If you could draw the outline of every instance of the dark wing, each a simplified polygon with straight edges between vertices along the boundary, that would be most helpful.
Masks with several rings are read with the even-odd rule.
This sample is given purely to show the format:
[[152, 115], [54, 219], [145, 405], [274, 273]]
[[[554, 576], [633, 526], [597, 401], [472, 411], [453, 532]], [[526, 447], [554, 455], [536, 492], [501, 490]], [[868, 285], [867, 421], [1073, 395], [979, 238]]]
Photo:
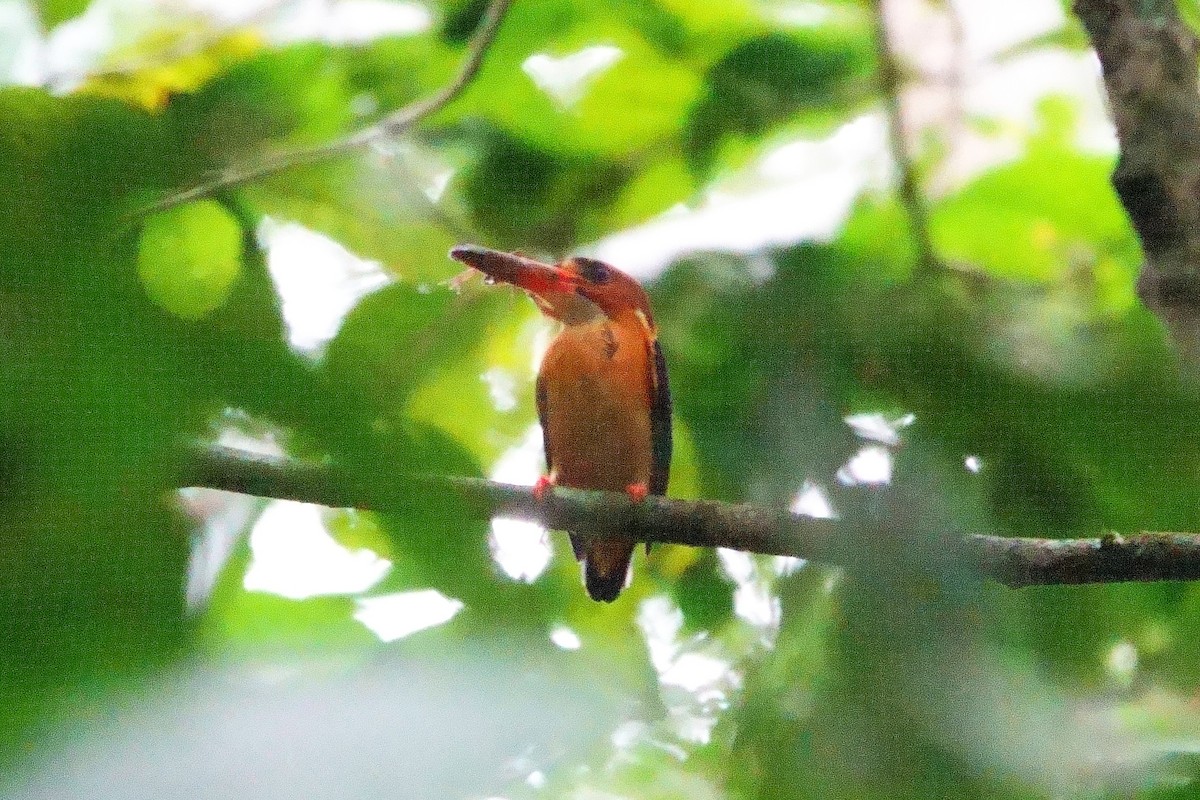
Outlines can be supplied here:
[[649, 487], [650, 494], [663, 495], [667, 489], [673, 444], [672, 437], [672, 404], [665, 361], [660, 344], [655, 340], [652, 346], [652, 369], [654, 370], [650, 411], [651, 418], [652, 460]]

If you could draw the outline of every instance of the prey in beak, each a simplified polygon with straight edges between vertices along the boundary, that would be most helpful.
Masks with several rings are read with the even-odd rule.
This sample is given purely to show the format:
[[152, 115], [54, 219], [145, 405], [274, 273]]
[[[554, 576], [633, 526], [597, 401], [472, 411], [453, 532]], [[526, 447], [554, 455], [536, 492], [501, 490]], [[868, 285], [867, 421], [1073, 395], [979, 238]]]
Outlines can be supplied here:
[[580, 283], [579, 275], [561, 266], [543, 263], [522, 254], [499, 251], [474, 245], [461, 245], [453, 248], [449, 254], [451, 258], [479, 271], [492, 281], [504, 282], [525, 290], [546, 315], [568, 324], [574, 324], [595, 318], [600, 312], [592, 302], [577, 293]]

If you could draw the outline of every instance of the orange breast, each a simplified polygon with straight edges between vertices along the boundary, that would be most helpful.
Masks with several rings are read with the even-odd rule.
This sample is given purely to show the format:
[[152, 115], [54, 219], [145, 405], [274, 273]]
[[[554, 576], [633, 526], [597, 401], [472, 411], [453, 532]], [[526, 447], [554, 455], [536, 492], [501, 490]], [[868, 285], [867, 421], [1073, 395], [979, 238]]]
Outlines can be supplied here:
[[553, 477], [562, 486], [620, 491], [632, 483], [648, 483], [652, 459], [649, 382], [650, 370], [646, 341], [639, 325], [620, 325], [603, 318], [589, 323], [566, 327], [547, 351], [540, 370], [545, 394], [544, 435], [547, 439]]

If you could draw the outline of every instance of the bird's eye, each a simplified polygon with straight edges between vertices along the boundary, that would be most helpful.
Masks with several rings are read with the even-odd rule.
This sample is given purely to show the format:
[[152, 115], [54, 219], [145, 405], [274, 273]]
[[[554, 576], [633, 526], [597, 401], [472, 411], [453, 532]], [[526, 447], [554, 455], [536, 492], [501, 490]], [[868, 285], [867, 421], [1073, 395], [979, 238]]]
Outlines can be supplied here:
[[595, 285], [605, 284], [612, 279], [612, 270], [607, 264], [594, 259], [578, 257], [573, 260], [581, 277], [588, 282]]

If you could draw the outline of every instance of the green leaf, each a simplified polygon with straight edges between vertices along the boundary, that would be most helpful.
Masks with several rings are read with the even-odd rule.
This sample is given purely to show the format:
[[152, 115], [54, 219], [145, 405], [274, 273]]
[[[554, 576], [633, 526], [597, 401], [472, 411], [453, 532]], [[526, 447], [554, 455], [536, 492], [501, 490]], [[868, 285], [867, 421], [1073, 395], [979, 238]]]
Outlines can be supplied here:
[[76, 97], [56, 97], [34, 90], [0, 90], [0, 174], [22, 190], [0, 196], [0, 247], [6, 266], [0, 273], [0, 313], [8, 320], [0, 360], [0, 380], [10, 389], [0, 397], [0, 433], [5, 489], [0, 509], [6, 579], [0, 587], [0, 627], [9, 632], [6, 647], [0, 649], [0, 704], [10, 712], [0, 715], [0, 762], [28, 749], [29, 731], [85, 693], [122, 686], [172, 660], [186, 647], [188, 627], [182, 597], [188, 554], [188, 528], [177, 508], [164, 501], [177, 478], [179, 443], [198, 428], [213, 395], [197, 375], [178, 322], [151, 305], [137, 279], [137, 239], [118, 216], [131, 198], [160, 185], [175, 167], [182, 144], [165, 133], [157, 120], [112, 102]]
[[1200, 36], [1200, 3], [1195, 0], [1177, 0], [1176, 7], [1180, 17], [1191, 31], [1194, 36]]
[[853, 359], [848, 350], [852, 341], [841, 328], [839, 296], [847, 290], [842, 274], [847, 262], [843, 254], [811, 246], [799, 248], [778, 259], [777, 274], [760, 286], [745, 260], [729, 256], [694, 257], [678, 264], [654, 287], [655, 311], [670, 372], [676, 413], [695, 437], [703, 496], [788, 504], [807, 478], [826, 481], [853, 452], [852, 436], [842, 421], [854, 384]]
[[691, 68], [675, 60], [664, 58], [628, 31], [615, 31], [610, 35], [591, 31], [574, 35], [559, 43], [552, 51], [532, 54], [499, 92], [484, 94], [481, 88], [473, 91], [474, 107], [511, 134], [528, 140], [534, 146], [577, 156], [614, 158], [669, 141], [678, 134], [679, 122], [700, 91], [700, 82]]
[[568, 251], [577, 241], [593, 238], [606, 229], [602, 214], [614, 202], [629, 176], [629, 168], [619, 162], [596, 156], [569, 155], [543, 145], [538, 145], [496, 128], [477, 126], [471, 133], [472, 143], [479, 153], [479, 159], [467, 168], [461, 178], [461, 187], [473, 215], [496, 247], [536, 246], [552, 253]]
[[457, 267], [445, 255], [457, 241], [443, 220], [452, 213], [431, 202], [425, 192], [439, 176], [448, 174], [450, 168], [425, 151], [409, 148], [384, 164], [373, 158], [352, 158], [296, 169], [247, 187], [244, 194], [255, 210], [276, 219], [293, 221], [331, 237], [360, 258], [378, 261], [384, 270], [414, 286], [422, 282], [432, 283], [450, 277]]
[[410, 397], [431, 376], [440, 374], [448, 363], [453, 365], [476, 344], [484, 323], [494, 316], [496, 307], [485, 302], [461, 311], [469, 303], [444, 286], [418, 288], [404, 283], [395, 283], [367, 296], [350, 312], [338, 334], [330, 344], [322, 369], [330, 380], [348, 392], [365, 398], [370, 406], [395, 418], [403, 418]]
[[195, 321], [208, 316], [226, 302], [240, 274], [243, 234], [237, 220], [217, 202], [202, 199], [153, 215], [143, 226], [139, 245], [138, 274], [150, 298], [164, 309], [186, 320]]
[[78, 16], [89, 6], [89, 0], [36, 0], [34, 5], [46, 30], [53, 29], [61, 23]]
[[[1051, 99], [1040, 106], [1042, 126], [1022, 160], [991, 170], [936, 206], [931, 220], [934, 243], [943, 256], [982, 267], [998, 276], [1044, 281], [1063, 277], [1072, 264], [1112, 257], [1132, 272], [1140, 258], [1131, 227], [1110, 185], [1111, 158], [1082, 154], [1070, 143], [1076, 126], [1075, 111], [1064, 101]], [[1089, 208], [1088, 214], [1079, 214], [1081, 206]]]
[[263, 142], [271, 142], [276, 145], [301, 145], [326, 141], [347, 130], [355, 118], [349, 100], [353, 95], [345, 69], [330, 68], [330, 48], [315, 44], [301, 44], [278, 50], [265, 51], [248, 60], [234, 65], [195, 92], [174, 98], [168, 108], [169, 117], [194, 144], [195, 149], [216, 163], [223, 164], [260, 152]]
[[685, 141], [687, 156], [694, 170], [704, 174], [710, 169], [723, 142], [730, 136], [759, 137], [802, 110], [851, 103], [865, 94], [860, 84], [868, 75], [873, 62], [872, 40], [864, 19], [845, 27], [821, 26], [789, 34], [772, 32], [747, 40], [731, 51], [707, 72], [705, 93], [691, 111]]
[[689, 631], [714, 631], [733, 617], [733, 592], [736, 586], [724, 574], [714, 552], [708, 552], [692, 563], [675, 581], [673, 595], [684, 617], [684, 623]]

